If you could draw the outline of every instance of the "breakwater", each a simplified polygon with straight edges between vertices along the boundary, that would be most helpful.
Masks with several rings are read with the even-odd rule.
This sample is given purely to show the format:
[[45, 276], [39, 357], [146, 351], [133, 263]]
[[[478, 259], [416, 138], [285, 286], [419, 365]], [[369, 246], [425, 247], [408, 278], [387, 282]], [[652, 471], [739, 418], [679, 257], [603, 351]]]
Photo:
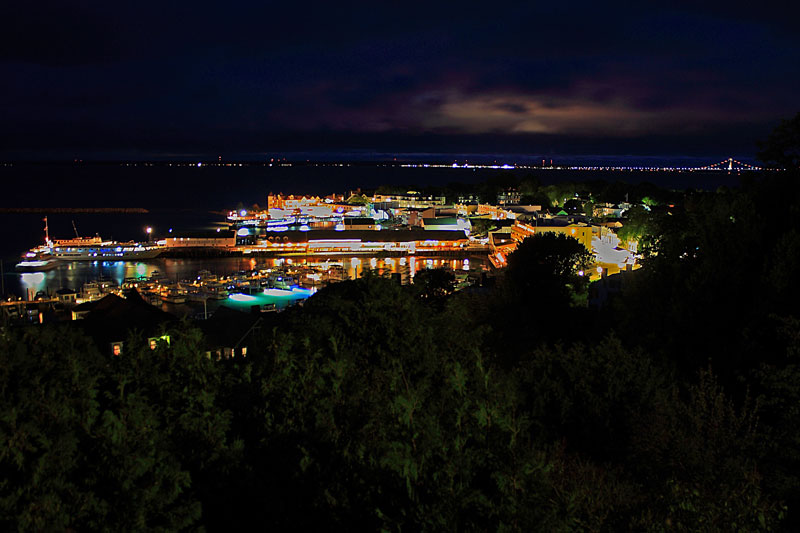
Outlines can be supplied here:
[[144, 208], [128, 207], [0, 207], [0, 214], [67, 214], [74, 213], [97, 214], [143, 214], [150, 212]]

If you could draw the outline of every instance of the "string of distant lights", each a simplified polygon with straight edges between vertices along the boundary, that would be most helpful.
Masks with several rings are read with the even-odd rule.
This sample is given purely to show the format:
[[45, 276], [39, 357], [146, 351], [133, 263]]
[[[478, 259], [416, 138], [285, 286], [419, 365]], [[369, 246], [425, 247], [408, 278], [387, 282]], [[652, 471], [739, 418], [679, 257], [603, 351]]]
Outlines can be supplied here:
[[[375, 163], [379, 166], [395, 166], [403, 168], [442, 168], [465, 169], [487, 169], [510, 170], [520, 169], [590, 171], [635, 171], [658, 172], [726, 171], [762, 171], [763, 167], [741, 162], [731, 157], [722, 161], [704, 166], [626, 166], [604, 165], [554, 165], [552, 161], [546, 166], [543, 160], [542, 165], [525, 164], [473, 163], [466, 162], [440, 163]], [[295, 163], [283, 161], [284, 162], [255, 163], [251, 162], [241, 163], [219, 162], [180, 162], [162, 163], [167, 166], [185, 166], [196, 167], [219, 166], [292, 166], [296, 164], [308, 166], [324, 167], [329, 166], [351, 166], [351, 163], [320, 162], [305, 162]], [[130, 162], [121, 164], [125, 166], [154, 166], [158, 163], [146, 162]]]
[[[728, 159], [712, 164], [703, 167], [699, 167], [698, 170], [762, 170], [762, 168], [757, 166], [741, 162], [732, 158], [728, 158]], [[735, 165], [738, 165], [738, 169]]]
[[685, 166], [687, 167], [631, 166], [595, 165], [589, 166], [553, 165], [545, 166], [518, 164], [493, 164], [457, 163], [447, 164], [425, 163], [405, 163], [398, 166], [408, 168], [449, 168], [472, 169], [527, 169], [560, 170], [595, 171], [658, 171], [662, 172], [687, 171], [760, 171], [762, 167], [741, 162], [733, 158], [729, 158], [720, 162], [698, 167]]

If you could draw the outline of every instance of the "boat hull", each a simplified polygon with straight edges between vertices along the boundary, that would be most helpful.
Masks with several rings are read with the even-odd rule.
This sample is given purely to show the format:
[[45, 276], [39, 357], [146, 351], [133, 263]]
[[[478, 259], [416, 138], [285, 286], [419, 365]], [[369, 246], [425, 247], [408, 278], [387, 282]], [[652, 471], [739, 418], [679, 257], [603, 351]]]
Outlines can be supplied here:
[[23, 261], [15, 265], [15, 270], [22, 273], [31, 272], [40, 272], [52, 270], [58, 266], [58, 261], [53, 259], [48, 260], [28, 261]]
[[71, 251], [60, 251], [57, 249], [52, 253], [56, 258], [62, 261], [126, 261], [143, 260], [156, 258], [164, 251], [161, 249], [154, 249], [138, 251], [127, 251], [118, 252], [113, 249], [91, 249]]

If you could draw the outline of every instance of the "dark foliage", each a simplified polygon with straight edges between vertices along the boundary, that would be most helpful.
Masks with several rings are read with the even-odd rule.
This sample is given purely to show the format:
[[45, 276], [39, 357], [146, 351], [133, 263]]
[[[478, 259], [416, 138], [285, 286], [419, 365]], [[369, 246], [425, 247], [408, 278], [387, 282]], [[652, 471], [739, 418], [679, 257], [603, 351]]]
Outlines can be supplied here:
[[[5, 530], [187, 530], [276, 529], [280, 530], [741, 531], [796, 530], [800, 525], [800, 331], [796, 307], [800, 297], [800, 189], [796, 173], [786, 172], [745, 181], [740, 188], [685, 195], [677, 208], [660, 209], [662, 201], [676, 202], [675, 197], [642, 187], [654, 209], [629, 213], [629, 232], [647, 240], [645, 267], [633, 274], [623, 293], [600, 312], [585, 307], [587, 253], [575, 239], [547, 234], [524, 241], [510, 257], [505, 275], [489, 290], [452, 293], [453, 278], [442, 271], [426, 271], [407, 287], [373, 275], [328, 286], [300, 307], [279, 314], [253, 339], [247, 358], [216, 361], [206, 358], [200, 333], [185, 324], [173, 325], [170, 342], [153, 351], [133, 334], [122, 357], [106, 356], [74, 329], [43, 327], [0, 330], [0, 523]], [[545, 190], [533, 177], [514, 184], [501, 175], [486, 190], [518, 184], [527, 193], [568, 198], [581, 191]]]

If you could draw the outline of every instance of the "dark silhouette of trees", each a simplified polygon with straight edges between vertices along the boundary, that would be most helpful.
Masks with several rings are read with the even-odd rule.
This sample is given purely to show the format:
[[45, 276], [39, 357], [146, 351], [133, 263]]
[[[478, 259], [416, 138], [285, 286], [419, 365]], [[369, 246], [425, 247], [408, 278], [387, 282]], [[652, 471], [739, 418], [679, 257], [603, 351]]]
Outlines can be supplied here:
[[508, 265], [505, 275], [509, 291], [519, 299], [528, 303], [539, 302], [546, 302], [548, 307], [556, 309], [567, 307], [576, 299], [580, 300], [585, 294], [589, 279], [585, 274], [591, 265], [592, 255], [578, 240], [562, 234], [552, 233], [541, 233], [524, 240], [508, 258]]
[[760, 151], [758, 155], [760, 160], [769, 166], [796, 171], [800, 166], [800, 111], [793, 118], [782, 121], [769, 136], [767, 140], [759, 144]]
[[[601, 311], [587, 309], [584, 301], [589, 254], [577, 240], [550, 233], [522, 241], [496, 286], [452, 293], [452, 278], [439, 270], [423, 271], [409, 287], [374, 275], [325, 287], [303, 305], [270, 317], [253, 339], [247, 357], [218, 361], [205, 357], [202, 335], [188, 324], [173, 325], [169, 342], [153, 350], [133, 333], [121, 358], [103, 353], [75, 328], [47, 326], [0, 330], [0, 524], [6, 530], [222, 530], [271, 527], [283, 530], [413, 530], [768, 531], [800, 528], [800, 328], [796, 307], [800, 297], [799, 181], [795, 170], [749, 178], [738, 188], [684, 194], [679, 207], [643, 213], [642, 233], [652, 236], [643, 268], [629, 274], [623, 292]], [[794, 153], [782, 129], [769, 142], [783, 155]], [[546, 190], [531, 181], [526, 192]]]

